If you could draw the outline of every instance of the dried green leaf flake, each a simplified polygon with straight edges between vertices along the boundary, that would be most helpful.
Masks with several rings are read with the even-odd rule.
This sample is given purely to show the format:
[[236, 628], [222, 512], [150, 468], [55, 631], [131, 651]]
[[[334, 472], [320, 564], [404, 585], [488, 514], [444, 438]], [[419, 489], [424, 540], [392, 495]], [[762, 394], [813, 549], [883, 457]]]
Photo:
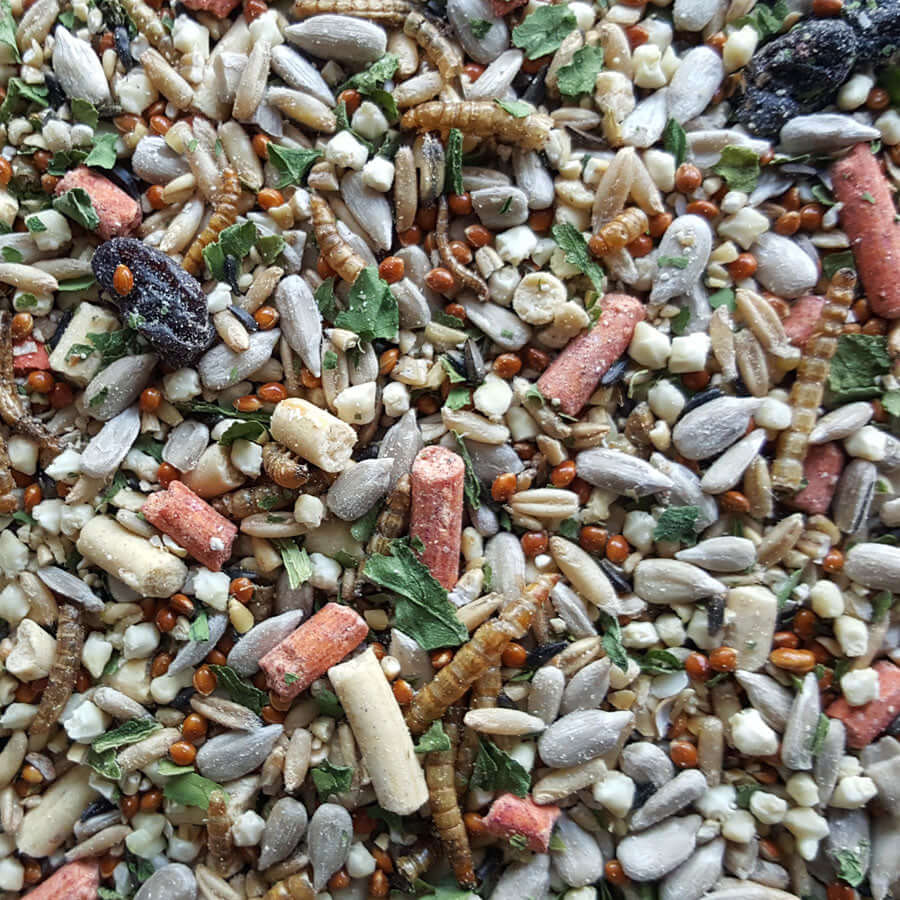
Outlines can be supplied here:
[[682, 543], [694, 543], [696, 536], [696, 525], [700, 512], [699, 508], [695, 506], [667, 507], [660, 516], [655, 527], [653, 537], [654, 541], [672, 541]]
[[847, 849], [833, 851], [831, 855], [838, 878], [844, 881], [852, 887], [858, 887], [864, 880], [867, 867], [862, 861], [868, 856], [869, 842], [862, 839], [854, 850]]
[[202, 252], [204, 259], [214, 278], [220, 281], [226, 280], [226, 258], [230, 256], [239, 262], [248, 255], [257, 241], [258, 234], [256, 225], [252, 222], [245, 222], [230, 226], [221, 232], [217, 241], [205, 247]]
[[340, 328], [345, 328], [356, 333], [364, 343], [379, 339], [391, 340], [396, 337], [399, 326], [399, 316], [398, 305], [386, 281], [380, 278], [376, 267], [367, 267], [358, 276], [350, 290], [348, 298], [348, 308], [337, 314], [333, 324]]
[[510, 792], [520, 797], [526, 797], [530, 788], [531, 780], [529, 774], [522, 765], [491, 741], [485, 738], [479, 738], [479, 750], [476, 758], [470, 783], [472, 787], [491, 791]]
[[471, 32], [474, 37], [479, 40], [484, 38], [493, 25], [490, 21], [483, 19], [476, 18], [469, 21], [468, 25]]
[[687, 141], [685, 131], [677, 120], [670, 118], [667, 123], [663, 133], [663, 144], [666, 151], [675, 157], [676, 166], [680, 166], [685, 160], [687, 148]]
[[183, 806], [192, 806], [204, 809], [208, 808], [212, 792], [222, 790], [222, 786], [213, 781], [194, 772], [173, 777], [165, 784], [163, 791], [165, 798]]
[[91, 746], [96, 753], [101, 754], [108, 750], [139, 742], [162, 728], [162, 724], [154, 719], [150, 718], [128, 720], [118, 727], [94, 739]]
[[298, 588], [312, 576], [312, 565], [306, 550], [299, 548], [294, 539], [281, 539], [274, 542], [280, 553], [288, 576], [289, 584], [292, 590]]
[[417, 754], [450, 750], [451, 746], [450, 738], [444, 732], [442, 724], [440, 720], [436, 720], [431, 725], [427, 731], [423, 734], [414, 749]]
[[88, 194], [83, 188], [76, 187], [65, 192], [53, 200], [53, 208], [67, 216], [89, 231], [95, 231], [99, 226], [100, 220]]
[[236, 422], [230, 425], [218, 440], [218, 443], [224, 446], [230, 446], [237, 440], [242, 439], [257, 443], [262, 443], [267, 433], [267, 429], [262, 423], [254, 421], [247, 421], [245, 422]]
[[558, 245], [565, 253], [566, 261], [575, 266], [589, 278], [597, 291], [602, 295], [605, 291], [606, 279], [602, 268], [591, 256], [587, 243], [581, 233], [572, 225], [568, 223], [553, 225], [552, 234], [554, 239]]
[[604, 54], [602, 48], [588, 45], [576, 51], [570, 63], [561, 67], [557, 73], [557, 86], [562, 95], [568, 97], [578, 97], [584, 94], [593, 93], [597, 75], [603, 70]]
[[115, 148], [118, 136], [112, 133], [95, 134], [92, 148], [83, 162], [87, 166], [110, 169], [116, 165], [117, 157]]
[[227, 665], [211, 665], [210, 667], [216, 675], [218, 686], [224, 688], [231, 700], [250, 709], [258, 715], [261, 713], [263, 707], [268, 704], [268, 697], [267, 693], [257, 688]]
[[628, 657], [622, 641], [621, 627], [617, 619], [601, 611], [598, 621], [604, 632], [601, 640], [603, 648], [613, 664], [620, 668], [623, 672], [627, 670], [628, 664]]
[[827, 383], [834, 400], [839, 403], [869, 399], [882, 393], [875, 379], [890, 372], [891, 360], [887, 350], [886, 337], [878, 335], [852, 334], [842, 334], [838, 339], [837, 350], [832, 360]]
[[11, 7], [9, 0], [0, 0], [0, 43], [10, 48], [12, 55], [16, 61], [21, 61], [21, 55], [17, 46], [16, 35], [17, 26], [13, 17]]
[[322, 155], [322, 151], [304, 148], [293, 148], [281, 146], [272, 142], [267, 145], [268, 153], [268, 160], [280, 177], [276, 185], [279, 190], [290, 185], [302, 185], [311, 167]]
[[728, 145], [722, 150], [720, 158], [712, 170], [724, 179], [730, 189], [750, 194], [756, 187], [760, 172], [759, 157], [751, 148], [739, 145]]
[[559, 48], [562, 42], [577, 26], [577, 20], [567, 5], [540, 6], [513, 29], [512, 38], [514, 46], [524, 50], [528, 59], [533, 60], [554, 52]]
[[535, 112], [534, 107], [529, 103], [522, 101], [511, 101], [499, 99], [495, 99], [495, 103], [506, 112], [517, 118], [524, 118]]
[[196, 642], [208, 641], [210, 637], [207, 612], [202, 609], [191, 623], [189, 631], [190, 640]]
[[332, 795], [347, 791], [351, 786], [354, 771], [352, 767], [335, 765], [326, 760], [318, 766], [311, 769], [310, 773], [321, 800], [325, 801]]

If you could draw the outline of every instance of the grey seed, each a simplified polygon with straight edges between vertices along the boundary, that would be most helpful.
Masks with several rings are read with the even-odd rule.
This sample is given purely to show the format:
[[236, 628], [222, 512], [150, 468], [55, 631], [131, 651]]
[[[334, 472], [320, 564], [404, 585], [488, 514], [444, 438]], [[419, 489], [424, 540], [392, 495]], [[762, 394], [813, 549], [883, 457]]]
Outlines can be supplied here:
[[633, 110], [629, 113], [621, 124], [620, 133], [622, 142], [628, 145], [640, 148], [650, 147], [660, 139], [664, 130], [669, 117], [667, 106], [668, 87], [649, 93], [645, 99], [641, 100]]
[[[815, 759], [813, 773], [818, 788], [820, 804], [828, 806], [840, 773], [840, 765], [844, 757], [846, 741], [846, 730], [842, 721], [835, 718], [829, 718], [828, 729], [821, 748]], [[900, 794], [896, 789], [900, 784], [896, 777], [900, 776], [900, 771], [891, 771], [890, 784], [894, 794]], [[866, 774], [873, 779], [880, 788], [878, 777], [872, 774], [872, 769], [865, 765]]]
[[313, 886], [316, 892], [320, 891], [335, 872], [343, 865], [347, 858], [353, 833], [353, 824], [349, 813], [342, 807], [332, 803], [324, 803], [317, 808], [309, 824], [308, 837], [308, 852], [314, 875]]
[[704, 900], [797, 900], [797, 895], [783, 891], [750, 881], [739, 881], [735, 884], [724, 887], [704, 895]]
[[798, 770], [810, 770], [813, 765], [812, 745], [820, 713], [820, 698], [817, 679], [814, 673], [810, 672], [805, 676], [801, 688], [796, 695], [782, 740], [781, 753], [782, 760], [789, 769]]
[[486, 707], [478, 709], [471, 709], [464, 715], [464, 725], [474, 731], [487, 734], [510, 736], [520, 736], [542, 732], [546, 726], [541, 718], [531, 715], [520, 710], [501, 707]]
[[731, 842], [726, 847], [723, 861], [725, 870], [736, 878], [743, 879], [749, 878], [753, 872], [759, 860], [759, 851], [758, 840], [754, 840], [744, 843]]
[[85, 388], [83, 399], [84, 408], [89, 415], [102, 421], [109, 420], [123, 411], [135, 400], [148, 382], [158, 360], [154, 354], [138, 354], [117, 359], [98, 373]]
[[281, 44], [271, 49], [271, 67], [290, 87], [307, 93], [329, 106], [334, 106], [335, 100], [333, 93], [316, 68], [301, 55], [285, 44]]
[[560, 711], [563, 715], [581, 710], [598, 709], [605, 698], [610, 684], [610, 674], [611, 662], [608, 657], [595, 661], [586, 666], [574, 675], [565, 690]]
[[639, 831], [654, 825], [690, 805], [709, 789], [705, 776], [697, 769], [691, 769], [682, 772], [655, 792], [632, 816], [630, 822], [631, 831]]
[[383, 28], [366, 20], [339, 15], [326, 14], [314, 16], [284, 29], [284, 35], [291, 42], [307, 53], [322, 59], [332, 59], [341, 63], [349, 63], [357, 67], [363, 67], [377, 60], [386, 52], [387, 36]]
[[468, 100], [491, 99], [501, 99], [505, 97], [510, 86], [521, 68], [524, 58], [523, 52], [514, 48], [503, 52], [491, 62], [474, 83], [463, 82], [464, 97]]
[[871, 402], [859, 401], [841, 406], [819, 419], [810, 435], [809, 440], [810, 444], [819, 444], [842, 439], [849, 437], [869, 422], [873, 414]]
[[717, 398], [690, 411], [676, 424], [672, 434], [674, 444], [681, 455], [692, 460], [702, 460], [718, 455], [730, 446], [745, 433], [751, 417], [758, 408], [761, 401], [755, 398], [742, 398], [726, 396]]
[[392, 457], [365, 460], [343, 471], [328, 491], [326, 501], [328, 508], [339, 518], [345, 521], [354, 521], [365, 515], [388, 492], [394, 461]]
[[854, 535], [862, 529], [869, 515], [878, 477], [878, 471], [874, 463], [863, 459], [854, 459], [844, 469], [838, 482], [833, 501], [833, 521], [841, 531], [849, 535]]
[[175, 427], [170, 433], [162, 451], [163, 460], [183, 472], [191, 471], [195, 468], [208, 445], [210, 433], [208, 427], [202, 423], [195, 420], [185, 420]]
[[747, 538], [728, 536], [722, 536], [701, 541], [693, 547], [682, 549], [675, 554], [675, 559], [697, 565], [712, 572], [725, 573], [742, 572], [756, 562], [755, 544]]
[[506, 602], [510, 602], [520, 596], [525, 584], [525, 559], [520, 542], [510, 532], [501, 532], [489, 540], [485, 549], [485, 562], [492, 567], [492, 589], [503, 596]]
[[718, 507], [714, 498], [704, 493], [700, 485], [700, 480], [697, 475], [685, 466], [671, 460], [659, 453], [655, 452], [650, 456], [650, 463], [669, 478], [673, 484], [668, 492], [671, 505], [696, 506], [700, 512], [694, 527], [697, 532], [702, 531], [718, 519]]
[[724, 67], [721, 56], [707, 46], [700, 46], [689, 51], [682, 59], [681, 64], [669, 83], [667, 102], [668, 115], [683, 124], [703, 112], [718, 89], [724, 76]]
[[567, 632], [577, 639], [591, 636], [597, 633], [584, 602], [571, 588], [559, 581], [551, 591], [550, 597], [556, 613], [565, 623]]
[[707, 25], [722, 5], [719, 0], [675, 0], [673, 8], [673, 22], [676, 29], [682, 31], [700, 32]]
[[298, 801], [289, 797], [283, 797], [276, 802], [268, 816], [260, 847], [258, 869], [262, 870], [285, 859], [298, 845], [306, 829], [308, 822], [307, 809]]
[[171, 863], [156, 870], [140, 887], [134, 896], [134, 900], [195, 900], [197, 893], [197, 885], [193, 871], [188, 866], [181, 863]]
[[247, 677], [253, 675], [258, 669], [259, 660], [298, 627], [305, 617], [306, 613], [302, 608], [288, 611], [264, 620], [252, 628], [241, 637], [228, 654], [227, 664], [241, 675]]
[[250, 348], [241, 353], [236, 353], [223, 344], [216, 345], [200, 359], [196, 367], [204, 387], [210, 390], [219, 391], [238, 383], [263, 365], [270, 357], [281, 335], [279, 327], [269, 330], [256, 332], [250, 335]]
[[516, 862], [507, 866], [500, 876], [495, 887], [490, 896], [490, 900], [523, 900], [523, 898], [540, 898], [545, 897], [550, 885], [550, 854], [535, 854], [524, 862]]
[[752, 247], [751, 252], [756, 256], [758, 263], [756, 278], [766, 289], [784, 298], [796, 298], [810, 291], [818, 279], [818, 267], [795, 241], [773, 232], [767, 232], [759, 237]]
[[283, 725], [270, 725], [251, 733], [226, 732], [207, 741], [199, 750], [196, 757], [196, 765], [202, 775], [220, 783], [238, 778], [258, 768], [266, 759], [283, 731]]
[[900, 820], [889, 816], [877, 816], [873, 824], [873, 839], [871, 865], [869, 875], [869, 882], [874, 900], [885, 900], [889, 895], [891, 886], [900, 879]]
[[783, 732], [787, 723], [793, 701], [793, 693], [767, 674], [755, 672], [749, 672], [738, 670], [735, 676], [737, 680], [744, 689], [752, 706], [756, 709], [767, 724], [778, 732]]
[[699, 900], [719, 879], [723, 870], [722, 860], [726, 842], [719, 837], [707, 844], [698, 848], [689, 859], [667, 875], [660, 885], [659, 900]]
[[749, 876], [754, 881], [765, 885], [772, 888], [785, 889], [789, 887], [791, 878], [786, 869], [782, 866], [772, 862], [757, 858], [756, 862]]
[[432, 321], [432, 311], [422, 290], [407, 276], [402, 279], [390, 285], [391, 293], [397, 301], [400, 321], [400, 327], [408, 329], [414, 329], [423, 328]]
[[483, 504], [478, 509], [474, 509], [470, 506], [467, 506], [467, 510], [471, 524], [482, 537], [490, 537], [497, 534], [499, 530], [499, 520], [496, 512]]
[[350, 211], [370, 238], [377, 249], [384, 250], [390, 249], [392, 242], [393, 224], [391, 206], [385, 195], [369, 187], [363, 182], [361, 173], [349, 171], [341, 179], [341, 197]]
[[302, 610], [307, 617], [312, 611], [314, 599], [312, 586], [307, 582], [296, 588], [291, 588], [288, 576], [286, 571], [282, 571], [276, 584], [275, 599], [275, 613], [282, 613], [294, 610]]
[[321, 376], [322, 319], [312, 291], [301, 275], [293, 274], [282, 279], [275, 291], [275, 304], [280, 316], [280, 326], [288, 343], [314, 375]]
[[[509, 47], [509, 30], [503, 18], [494, 15], [490, 0], [448, 0], [446, 14], [466, 54], [479, 63], [488, 64], [495, 59]], [[472, 23], [475, 19], [490, 22], [491, 26], [482, 37], [476, 37], [472, 31]]]
[[729, 590], [726, 605], [726, 637], [728, 645], [736, 649], [738, 668], [749, 671], [758, 670], [766, 664], [777, 621], [778, 611], [778, 598], [768, 589], [759, 585], [744, 585]]
[[[689, 157], [695, 165], [704, 170], [710, 168], [717, 163], [724, 148], [729, 145], [744, 146], [748, 147], [759, 155], [763, 154], [770, 146], [768, 141], [753, 138], [741, 131], [721, 128], [707, 129], [690, 130], [686, 135]], [[774, 193], [782, 193], [787, 188], [782, 188]], [[755, 202], [751, 201], [751, 205], [756, 206]]]
[[[900, 743], [894, 737], [884, 737], [862, 750], [860, 759], [867, 776], [872, 778], [878, 789], [880, 799], [885, 809], [895, 809], [900, 803]], [[830, 721], [840, 723], [835, 718]]]
[[528, 197], [520, 188], [508, 186], [482, 188], [471, 194], [474, 211], [483, 225], [493, 229], [503, 229], [526, 223], [529, 214]]
[[[552, 204], [555, 196], [555, 189], [551, 174], [542, 163], [539, 155], [534, 151], [526, 151], [517, 149], [513, 153], [512, 161], [516, 184], [526, 194], [529, 209], [536, 210], [549, 208]], [[482, 74], [477, 83], [484, 79]]]
[[528, 698], [527, 710], [530, 714], [540, 717], [548, 725], [554, 721], [558, 716], [565, 687], [565, 677], [562, 671], [557, 667], [548, 665], [538, 669], [531, 682]]
[[639, 497], [672, 488], [672, 480], [656, 468], [638, 457], [616, 450], [601, 448], [595, 448], [578, 453], [576, 457], [576, 469], [579, 476], [593, 485], [618, 494]]
[[603, 877], [604, 867], [604, 858], [603, 853], [594, 835], [582, 828], [563, 813], [556, 822], [554, 834], [561, 840], [563, 848], [553, 853], [552, 860], [553, 866], [565, 885], [575, 888], [583, 887], [595, 882]]
[[115, 718], [123, 720], [134, 718], [144, 718], [153, 716], [141, 704], [116, 689], [102, 685], [96, 688], [92, 697], [92, 702], [102, 710]]
[[106, 107], [112, 102], [108, 82], [99, 58], [89, 43], [74, 36], [64, 27], [59, 25], [54, 34], [55, 39], [52, 57], [54, 75], [68, 97], [85, 99], [96, 107]]
[[410, 409], [393, 425], [389, 428], [381, 442], [379, 449], [379, 458], [390, 457], [394, 460], [390, 481], [389, 489], [393, 489], [402, 476], [409, 473], [416, 455], [423, 448], [424, 444], [417, 420], [415, 409]]
[[853, 546], [846, 555], [844, 574], [852, 580], [868, 588], [876, 590], [888, 590], [895, 593], [900, 591], [900, 548], [874, 543], [860, 543]]
[[461, 297], [456, 299], [464, 308], [470, 321], [504, 351], [513, 351], [521, 349], [531, 338], [531, 329], [512, 312], [491, 302], [482, 303], [476, 300]]
[[540, 738], [538, 744], [540, 756], [547, 765], [556, 768], [575, 765], [601, 756], [615, 748], [624, 732], [632, 726], [635, 715], [626, 711], [611, 712], [598, 710], [582, 710], [562, 717], [550, 725]]
[[117, 469], [138, 436], [140, 429], [140, 415], [137, 406], [131, 406], [105, 423], [101, 429], [91, 440], [82, 452], [81, 463], [81, 473], [94, 478], [105, 478]]
[[205, 641], [190, 641], [181, 648], [167, 671], [167, 675], [174, 675], [188, 667], [198, 665], [214, 647], [224, 634], [228, 623], [228, 617], [222, 613], [211, 613], [208, 617], [209, 639]]
[[757, 546], [757, 557], [760, 564], [768, 568], [780, 563], [796, 544], [802, 534], [805, 520], [801, 513], [796, 513], [781, 520], [768, 531]]
[[95, 595], [84, 581], [68, 572], [56, 566], [46, 566], [37, 570], [36, 574], [41, 581], [53, 591], [78, 603], [88, 612], [98, 612], [104, 609], [104, 601]]
[[672, 818], [637, 835], [630, 835], [620, 842], [617, 849], [617, 856], [629, 878], [641, 882], [659, 879], [671, 872], [687, 859], [694, 850], [697, 832], [702, 821], [700, 816], [692, 815], [679, 818]]
[[401, 668], [401, 673], [406, 680], [424, 684], [430, 682], [434, 676], [434, 672], [429, 653], [422, 648], [417, 641], [396, 628], [392, 628], [389, 652], [398, 662]]
[[849, 147], [861, 142], [876, 140], [881, 136], [877, 129], [862, 123], [851, 116], [832, 113], [820, 113], [812, 115], [792, 117], [782, 128], [780, 134], [780, 148], [783, 153], [794, 155], [813, 153], [828, 153]]
[[671, 266], [661, 266], [655, 279], [650, 296], [651, 305], [658, 306], [675, 297], [688, 293], [699, 280], [706, 267], [712, 247], [712, 232], [706, 220], [696, 215], [683, 215], [675, 219], [662, 237], [658, 250], [658, 257], [669, 257], [687, 260], [687, 265], [682, 268]]
[[470, 192], [489, 187], [506, 186], [512, 183], [509, 176], [495, 169], [472, 166], [464, 166], [462, 171], [463, 177], [463, 185], [466, 191]]
[[869, 816], [865, 809], [854, 809], [850, 810], [831, 808], [827, 814], [829, 832], [825, 839], [826, 852], [833, 859], [838, 858], [838, 854], [853, 853], [863, 874], [868, 871], [870, 860], [871, 838]]
[[260, 727], [262, 720], [250, 709], [237, 703], [219, 696], [206, 696], [196, 693], [191, 698], [191, 707], [194, 711], [220, 726], [229, 730], [246, 731], [254, 731]]
[[724, 596], [727, 591], [726, 586], [701, 569], [688, 563], [665, 559], [643, 559], [638, 564], [634, 573], [634, 591], [642, 599], [650, 603], [671, 604], [679, 604], [690, 603], [713, 596]]
[[651, 784], [658, 788], [667, 783], [674, 775], [674, 766], [669, 757], [660, 747], [649, 742], [639, 742], [625, 746], [620, 758], [620, 764], [622, 771], [638, 784]]
[[489, 445], [470, 440], [463, 440], [470, 455], [475, 473], [480, 481], [490, 483], [497, 475], [507, 472], [518, 474], [523, 470], [524, 464], [509, 444]]
[[719, 494], [729, 490], [738, 483], [753, 460], [759, 453], [768, 438], [765, 429], [758, 428], [734, 444], [717, 459], [707, 470], [701, 480], [701, 486], [704, 491], [711, 494]]

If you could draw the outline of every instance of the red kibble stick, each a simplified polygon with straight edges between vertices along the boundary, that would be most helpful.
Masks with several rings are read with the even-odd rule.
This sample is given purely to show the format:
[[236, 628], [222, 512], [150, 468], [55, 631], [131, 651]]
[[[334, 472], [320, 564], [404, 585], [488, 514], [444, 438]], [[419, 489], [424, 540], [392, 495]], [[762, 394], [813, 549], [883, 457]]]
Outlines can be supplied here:
[[802, 349], [815, 330], [826, 302], [824, 297], [813, 295], [806, 295], [799, 298], [792, 303], [788, 317], [782, 322], [788, 338], [793, 345]]
[[888, 183], [868, 145], [863, 143], [856, 145], [847, 155], [832, 166], [832, 179], [835, 198], [844, 205], [840, 212], [840, 221], [850, 240], [860, 277], [871, 309], [877, 315], [889, 319], [900, 318], [900, 279], [897, 274], [900, 263], [900, 226], [895, 217], [896, 212]]
[[558, 410], [564, 414], [574, 416], [578, 414], [596, 388], [602, 376], [629, 346], [635, 327], [644, 317], [644, 310], [639, 300], [624, 294], [607, 294], [602, 301], [602, 312], [596, 326], [570, 343], [539, 378], [537, 385], [544, 398], [559, 401]]
[[808, 485], [792, 497], [788, 503], [791, 507], [810, 514], [825, 514], [828, 510], [844, 465], [844, 454], [839, 444], [833, 442], [810, 446], [804, 464], [804, 477]]
[[269, 689], [287, 698], [295, 697], [363, 642], [369, 630], [365, 620], [350, 608], [332, 602], [325, 606], [260, 659], [259, 666], [265, 672]]
[[97, 232], [104, 241], [114, 237], [127, 235], [139, 225], [142, 219], [141, 208], [135, 200], [109, 180], [82, 166], [69, 172], [60, 180], [55, 189], [57, 197], [71, 189], [81, 188], [86, 191], [100, 220]]
[[231, 554], [232, 545], [237, 534], [237, 526], [223, 516], [180, 481], [173, 481], [166, 490], [151, 495], [141, 508], [146, 520], [174, 540], [211, 571], [219, 571]]
[[862, 706], [851, 707], [843, 697], [836, 700], [826, 710], [827, 716], [840, 719], [845, 724], [848, 746], [854, 749], [861, 749], [869, 745], [900, 713], [900, 668], [887, 661], [881, 661], [873, 667], [878, 674], [879, 682], [879, 697]]
[[186, 0], [185, 5], [188, 8], [195, 11], [205, 11], [210, 13], [220, 19], [224, 19], [240, 4], [241, 0]]
[[529, 797], [523, 798], [507, 793], [496, 798], [482, 823], [489, 833], [507, 839], [514, 835], [522, 835], [528, 840], [527, 848], [535, 852], [545, 853], [548, 851], [551, 834], [556, 821], [560, 814], [559, 806], [552, 805], [539, 806]]
[[66, 864], [36, 888], [24, 896], [23, 900], [96, 900], [100, 880], [98, 863], [94, 860], [85, 860]]
[[411, 514], [410, 535], [420, 539], [424, 546], [421, 558], [437, 581], [448, 590], [453, 589], [458, 577], [462, 522], [465, 464], [460, 456], [441, 446], [431, 446], [420, 451], [413, 462], [411, 474]]

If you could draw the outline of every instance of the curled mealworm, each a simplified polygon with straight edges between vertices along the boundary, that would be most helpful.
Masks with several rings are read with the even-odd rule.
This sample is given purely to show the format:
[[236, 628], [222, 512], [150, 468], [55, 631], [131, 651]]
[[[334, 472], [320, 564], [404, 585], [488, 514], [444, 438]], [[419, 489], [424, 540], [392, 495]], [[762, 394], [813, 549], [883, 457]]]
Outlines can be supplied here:
[[352, 284], [366, 265], [365, 261], [338, 233], [335, 215], [327, 201], [318, 194], [312, 193], [311, 200], [312, 219], [316, 239], [320, 252], [326, 263], [345, 281]]
[[240, 182], [234, 170], [229, 167], [224, 170], [222, 187], [215, 201], [213, 214], [205, 229], [194, 239], [185, 255], [182, 267], [192, 275], [197, 275], [204, 267], [203, 248], [216, 241], [220, 233], [236, 221], [238, 212], [237, 205], [240, 198], [241, 189]]
[[301, 19], [326, 13], [351, 16], [381, 22], [387, 25], [397, 26], [403, 23], [410, 9], [410, 4], [405, 0], [295, 0], [292, 10], [294, 18]]
[[404, 32], [408, 37], [412, 37], [424, 50], [429, 59], [438, 69], [444, 81], [451, 81], [459, 75], [462, 69], [462, 60], [459, 52], [441, 32], [440, 29], [418, 12], [410, 11], [404, 23]]
[[261, 483], [249, 487], [241, 488], [217, 498], [212, 502], [213, 507], [219, 512], [233, 519], [242, 519], [252, 514], [286, 508], [292, 501], [293, 497], [284, 489], [276, 484]]
[[271, 441], [263, 445], [262, 456], [263, 468], [267, 475], [280, 487], [290, 489], [298, 489], [309, 481], [309, 467], [287, 448], [275, 441]]
[[437, 860], [439, 855], [436, 844], [432, 841], [425, 841], [413, 847], [410, 853], [398, 858], [395, 865], [400, 875], [412, 886]]
[[600, 226], [589, 242], [590, 251], [596, 256], [603, 256], [625, 247], [642, 234], [646, 232], [649, 226], [647, 215], [640, 209], [636, 207], [630, 207], [608, 222]]
[[825, 304], [816, 331], [807, 342], [790, 395], [792, 421], [789, 429], [782, 432], [778, 440], [776, 457], [772, 466], [772, 484], [776, 490], [793, 492], [799, 489], [803, 476], [803, 465], [807, 452], [809, 436], [815, 425], [829, 372], [831, 360], [837, 348], [837, 340], [853, 299], [857, 278], [852, 269], [844, 268], [835, 273], [828, 287]]
[[450, 706], [462, 697], [472, 684], [493, 665], [498, 665], [503, 651], [511, 641], [520, 638], [529, 630], [538, 605], [545, 599], [557, 579], [553, 576], [542, 575], [517, 598], [506, 607], [498, 618], [489, 620], [480, 626], [469, 641], [457, 651], [450, 663], [438, 671], [434, 679], [415, 694], [406, 714], [407, 724], [413, 734], [420, 734], [437, 718], [441, 717]]
[[33, 751], [42, 749], [46, 744], [52, 727], [58, 720], [74, 689], [80, 666], [84, 635], [80, 609], [70, 604], [64, 604], [58, 609], [56, 654], [48, 676], [48, 684], [42, 694], [38, 709], [29, 731], [29, 748]]
[[231, 819], [228, 812], [226, 795], [220, 790], [214, 790], [210, 795], [206, 821], [207, 833], [208, 862], [213, 870], [220, 875], [224, 875], [229, 869], [232, 854]]
[[439, 200], [435, 233], [435, 244], [444, 265], [461, 285], [474, 291], [481, 302], [485, 301], [489, 298], [490, 292], [487, 283], [478, 275], [463, 265], [457, 260], [452, 251], [448, 234], [449, 220], [447, 196], [442, 195]]
[[405, 129], [427, 130], [458, 128], [466, 134], [482, 137], [492, 137], [502, 142], [514, 144], [526, 149], [542, 150], [549, 138], [553, 122], [548, 116], [536, 113], [520, 118], [513, 116], [491, 101], [429, 101], [406, 111], [401, 120], [401, 126]]

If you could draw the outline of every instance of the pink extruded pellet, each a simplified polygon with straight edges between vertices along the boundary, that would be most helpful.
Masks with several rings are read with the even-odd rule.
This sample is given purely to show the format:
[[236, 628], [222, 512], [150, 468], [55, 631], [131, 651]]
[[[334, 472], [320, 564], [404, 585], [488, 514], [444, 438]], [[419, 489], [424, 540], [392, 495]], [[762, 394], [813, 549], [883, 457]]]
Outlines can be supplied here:
[[86, 191], [100, 220], [97, 232], [103, 240], [126, 235], [133, 231], [141, 223], [142, 217], [140, 205], [110, 180], [82, 166], [68, 172], [60, 181], [54, 190], [58, 197], [70, 189], [81, 188]]
[[530, 797], [520, 798], [508, 792], [497, 797], [482, 822], [488, 832], [502, 838], [509, 838], [516, 834], [527, 838], [528, 849], [545, 854], [548, 850], [551, 834], [556, 821], [560, 814], [559, 806], [552, 805], [537, 806]]
[[900, 669], [887, 660], [876, 663], [873, 667], [878, 674], [879, 684], [879, 697], [859, 707], [851, 707], [843, 696], [836, 700], [825, 710], [828, 716], [839, 719], [845, 724], [848, 746], [855, 749], [862, 749], [872, 742], [890, 723], [900, 712]]
[[824, 297], [813, 295], [806, 295], [797, 299], [791, 304], [789, 315], [783, 322], [784, 329], [790, 342], [794, 345], [802, 349], [815, 330], [826, 302]]
[[177, 480], [171, 482], [167, 490], [152, 494], [141, 508], [146, 520], [171, 538], [211, 571], [219, 571], [231, 554], [231, 548], [237, 534], [237, 527], [184, 484]]
[[411, 474], [411, 512], [410, 535], [420, 539], [424, 546], [421, 558], [437, 581], [448, 590], [453, 589], [458, 577], [462, 523], [465, 465], [460, 456], [441, 446], [431, 446], [420, 451], [413, 462]]
[[859, 143], [844, 158], [833, 164], [831, 171], [835, 197], [841, 204], [840, 221], [850, 240], [859, 273], [870, 308], [876, 315], [890, 319], [900, 318], [900, 279], [896, 276], [900, 263], [900, 230], [890, 186], [868, 144]]
[[825, 514], [828, 510], [844, 465], [844, 454], [839, 444], [833, 442], [810, 446], [804, 464], [804, 475], [807, 485], [790, 499], [789, 503], [791, 507], [810, 514]]
[[364, 640], [369, 630], [365, 620], [349, 607], [331, 602], [325, 606], [260, 659], [259, 666], [265, 672], [269, 689], [287, 698], [294, 698], [308, 687], [332, 666], [337, 664]]
[[23, 900], [96, 900], [99, 884], [99, 866], [95, 860], [84, 860], [67, 864], [23, 897]]
[[541, 376], [536, 385], [545, 398], [559, 401], [558, 410], [566, 415], [577, 416], [596, 388], [602, 376], [629, 346], [636, 326], [644, 317], [643, 307], [639, 300], [628, 295], [607, 293], [601, 302], [603, 311], [596, 325], [567, 346]]

